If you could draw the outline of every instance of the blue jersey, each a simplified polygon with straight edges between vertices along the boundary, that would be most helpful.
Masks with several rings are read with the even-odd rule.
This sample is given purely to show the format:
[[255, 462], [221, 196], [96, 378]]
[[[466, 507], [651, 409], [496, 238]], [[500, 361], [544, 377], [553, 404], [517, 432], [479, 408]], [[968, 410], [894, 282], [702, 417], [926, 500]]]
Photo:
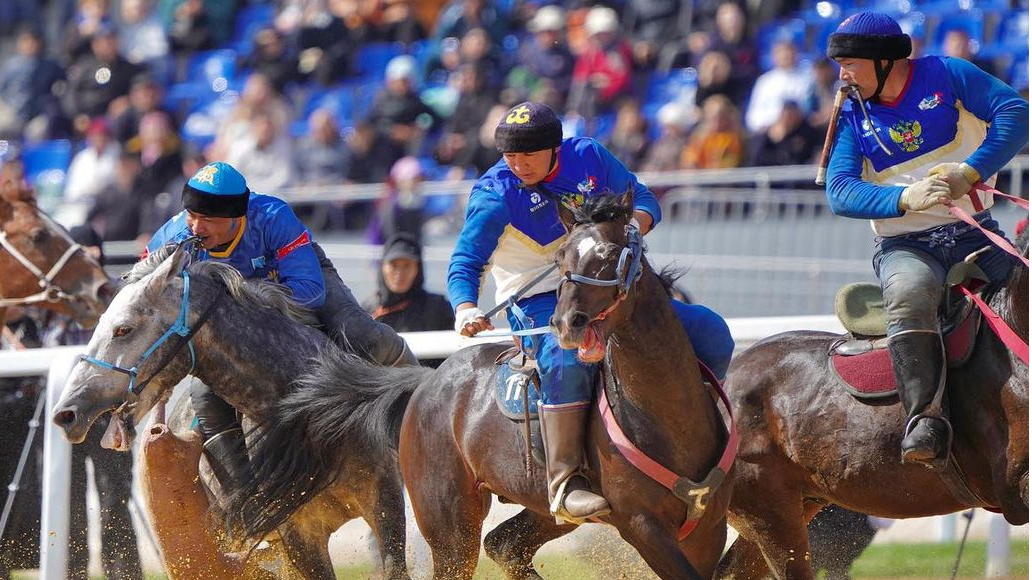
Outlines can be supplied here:
[[[234, 266], [246, 278], [266, 278], [283, 284], [291, 289], [294, 300], [303, 305], [314, 309], [322, 306], [325, 299], [325, 285], [319, 261], [312, 246], [310, 233], [283, 200], [266, 195], [251, 193], [248, 202], [248, 209], [237, 235], [224, 251], [216, 252], [201, 250], [196, 259], [215, 260]], [[155, 234], [147, 246], [148, 253], [168, 244], [178, 243], [192, 235], [186, 223], [187, 212], [184, 210], [164, 224]]]
[[[867, 102], [869, 122], [857, 102], [851, 100], [844, 106], [828, 171], [827, 195], [834, 213], [848, 217], [872, 219], [875, 231], [882, 236], [893, 236], [928, 229], [956, 221], [945, 206], [938, 205], [920, 212], [900, 212], [898, 202], [905, 187], [925, 177], [929, 169], [943, 162], [965, 162], [979, 172], [984, 182], [994, 184], [996, 172], [1028, 143], [1029, 104], [1007, 85], [964, 60], [946, 57], [930, 56], [910, 61], [909, 77], [903, 90], [894, 102]], [[954, 202], [970, 214], [975, 211], [971, 199], [966, 196]], [[994, 201], [991, 194], [979, 192], [981, 204], [988, 209]], [[890, 153], [883, 151], [875, 137], [875, 133]]]
[[[465, 302], [477, 303], [484, 270], [489, 267], [497, 287], [496, 302], [501, 303], [552, 265], [555, 252], [567, 234], [559, 218], [555, 202], [550, 196], [522, 186], [503, 159], [477, 180], [470, 195], [465, 223], [456, 245], [448, 270], [448, 292], [453, 308]], [[559, 149], [556, 168], [538, 187], [560, 199], [568, 206], [575, 207], [587, 197], [605, 192], [622, 193], [632, 190], [635, 209], [647, 212], [653, 219], [653, 227], [660, 222], [661, 214], [657, 199], [627, 168], [598, 142], [588, 138], [564, 139]], [[559, 274], [555, 272], [527, 291], [527, 296], [556, 290], [560, 280]]]

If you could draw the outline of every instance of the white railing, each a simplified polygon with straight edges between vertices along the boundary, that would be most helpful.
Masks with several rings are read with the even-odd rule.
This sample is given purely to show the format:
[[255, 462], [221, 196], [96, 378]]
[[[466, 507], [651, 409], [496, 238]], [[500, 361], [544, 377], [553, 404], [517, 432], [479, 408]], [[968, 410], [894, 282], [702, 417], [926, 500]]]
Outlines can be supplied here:
[[[69, 528], [70, 468], [71, 448], [60, 429], [50, 420], [72, 369], [84, 347], [80, 346], [63, 347], [17, 351], [0, 351], [0, 377], [47, 375], [47, 402], [44, 420], [44, 478], [42, 518], [40, 536], [41, 580], [61, 580], [66, 577]], [[729, 319], [728, 323], [738, 349], [744, 349], [759, 340], [784, 331], [803, 329], [842, 332], [842, 328], [835, 316], [803, 316]], [[460, 349], [476, 343], [509, 341], [508, 337], [469, 339], [450, 331], [401, 333], [412, 350], [421, 359], [446, 357]], [[994, 514], [990, 529], [986, 577], [1005, 576], [1009, 571], [1009, 527], [1000, 515]]]

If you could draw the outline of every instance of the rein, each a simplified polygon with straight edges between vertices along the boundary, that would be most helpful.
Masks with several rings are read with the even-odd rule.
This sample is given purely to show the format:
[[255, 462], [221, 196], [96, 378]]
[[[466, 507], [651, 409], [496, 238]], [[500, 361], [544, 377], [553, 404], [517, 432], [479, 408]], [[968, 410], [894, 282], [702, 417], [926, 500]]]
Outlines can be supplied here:
[[72, 242], [56, 263], [45, 273], [22, 254], [9, 240], [6, 232], [0, 230], [0, 246], [5, 250], [37, 278], [41, 291], [35, 294], [20, 298], [0, 298], [0, 308], [33, 304], [44, 302], [56, 303], [65, 300], [74, 300], [75, 296], [68, 293], [52, 282], [74, 254], [84, 248], [80, 244]]
[[[114, 412], [118, 413], [128, 406], [131, 398], [138, 398], [148, 384], [169, 365], [184, 345], [188, 346], [191, 362], [190, 373], [195, 368], [196, 358], [192, 338], [206, 323], [224, 294], [220, 292], [196, 321], [192, 327], [188, 324], [189, 308], [190, 276], [186, 269], [182, 273], [184, 281], [183, 299], [179, 315], [174, 323], [148, 348], [134, 365], [128, 368], [84, 354], [79, 356], [79, 360], [100, 367], [127, 375], [130, 379], [125, 402]], [[137, 384], [140, 366], [163, 344], [174, 336], [180, 337], [179, 341], [163, 358], [154, 372], [145, 380]]]

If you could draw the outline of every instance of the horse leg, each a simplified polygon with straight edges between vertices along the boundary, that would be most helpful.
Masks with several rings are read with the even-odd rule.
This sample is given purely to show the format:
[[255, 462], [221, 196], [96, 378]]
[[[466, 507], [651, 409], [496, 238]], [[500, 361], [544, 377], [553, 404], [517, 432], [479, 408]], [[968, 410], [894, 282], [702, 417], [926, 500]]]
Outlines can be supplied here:
[[383, 469], [379, 477], [369, 478], [365, 495], [361, 499], [362, 516], [374, 533], [377, 541], [379, 554], [383, 568], [382, 578], [386, 580], [410, 580], [406, 567], [406, 537], [405, 506], [400, 475], [393, 469]]
[[510, 580], [543, 580], [534, 568], [532, 558], [541, 546], [576, 529], [574, 525], [556, 525], [553, 517], [546, 517], [528, 509], [524, 509], [495, 528], [485, 538], [484, 547], [488, 556], [499, 565]]
[[740, 534], [720, 561], [714, 576], [714, 580], [759, 580], [765, 578], [770, 574], [770, 570], [758, 545]]
[[[754, 550], [757, 546], [771, 573], [779, 580], [815, 580], [810, 556], [807, 524], [825, 504], [816, 500], [805, 500], [795, 492], [788, 490], [781, 493], [771, 489], [770, 500], [758, 501], [751, 505], [752, 511], [732, 517], [732, 525], [755, 542], [755, 547], [743, 542], [740, 553], [724, 556], [728, 564], [742, 566], [738, 569], [732, 568], [733, 574], [719, 576], [733, 579], [763, 577], [758, 574]], [[734, 543], [739, 544], [743, 537]]]
[[661, 580], [703, 580], [701, 576], [682, 551], [677, 539], [671, 535], [670, 531], [652, 517], [642, 514], [617, 526], [620, 536], [635, 548], [649, 566]]
[[307, 580], [335, 580], [336, 577], [328, 551], [328, 537], [320, 539], [310, 537], [304, 533], [300, 527], [289, 523], [279, 529], [285, 551], [295, 569]]

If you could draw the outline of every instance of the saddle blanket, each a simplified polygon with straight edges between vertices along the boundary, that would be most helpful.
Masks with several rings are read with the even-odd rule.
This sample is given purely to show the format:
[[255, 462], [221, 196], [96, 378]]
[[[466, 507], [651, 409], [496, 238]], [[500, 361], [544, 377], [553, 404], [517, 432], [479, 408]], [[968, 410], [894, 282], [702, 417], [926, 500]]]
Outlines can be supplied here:
[[495, 387], [495, 398], [500, 410], [507, 418], [518, 421], [523, 421], [525, 417], [524, 412], [524, 393], [526, 389], [530, 389], [527, 398], [529, 413], [532, 420], [537, 419], [538, 411], [538, 401], [540, 395], [529, 373], [537, 371], [521, 371], [514, 369], [508, 364], [499, 364], [497, 368]]

